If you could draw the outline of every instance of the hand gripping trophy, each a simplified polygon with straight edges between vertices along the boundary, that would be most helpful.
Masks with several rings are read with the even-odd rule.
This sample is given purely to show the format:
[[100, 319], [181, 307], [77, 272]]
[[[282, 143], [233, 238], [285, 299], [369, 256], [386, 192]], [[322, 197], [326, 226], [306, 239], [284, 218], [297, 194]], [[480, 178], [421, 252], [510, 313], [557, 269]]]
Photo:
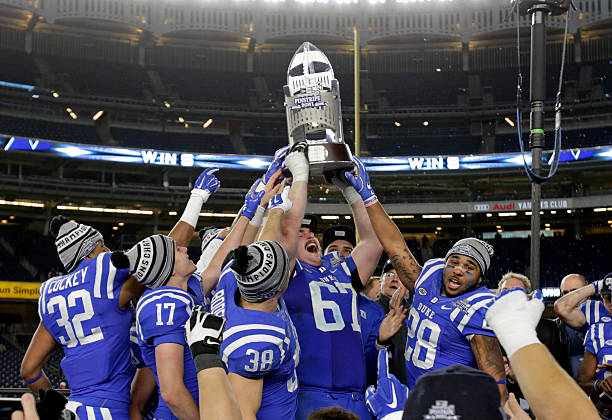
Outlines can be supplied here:
[[310, 164], [311, 173], [318, 175], [349, 170], [353, 168], [352, 155], [349, 147], [344, 142], [342, 122], [339, 82], [334, 78], [334, 74], [331, 64], [325, 54], [310, 42], [304, 42], [297, 50], [291, 60], [287, 74], [287, 83], [284, 87], [286, 114], [289, 139], [289, 145], [305, 140], [308, 144], [308, 156]]

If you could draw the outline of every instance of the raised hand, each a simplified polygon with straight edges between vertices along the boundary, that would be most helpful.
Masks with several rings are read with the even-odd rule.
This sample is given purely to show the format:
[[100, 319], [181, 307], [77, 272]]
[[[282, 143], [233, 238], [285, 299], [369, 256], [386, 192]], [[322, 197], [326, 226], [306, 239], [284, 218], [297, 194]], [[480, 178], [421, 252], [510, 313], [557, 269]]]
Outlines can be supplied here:
[[377, 389], [372, 384], [366, 391], [366, 403], [371, 412], [377, 419], [390, 418], [401, 418], [401, 414], [404, 410], [404, 406], [408, 396], [409, 389], [399, 381], [393, 374], [389, 374], [388, 361], [388, 354], [386, 349], [379, 350], [378, 359], [378, 372]]
[[351, 205], [358, 202], [362, 201], [360, 194], [359, 194], [348, 180], [342, 170], [337, 171], [329, 172], [324, 174], [324, 178], [326, 182], [331, 184], [339, 188], [348, 204]]
[[211, 367], [221, 367], [221, 361], [219, 357], [219, 351], [226, 322], [224, 318], [207, 312], [203, 306], [195, 306], [189, 319], [185, 325], [185, 333], [186, 341], [189, 346], [197, 371]]
[[254, 190], [249, 192], [245, 197], [245, 203], [244, 208], [241, 214], [249, 219], [253, 219], [254, 216], [257, 209], [260, 204], [261, 200], [265, 193], [264, 189], [258, 192]]
[[489, 307], [485, 316], [486, 321], [496, 334], [502, 346], [510, 359], [515, 352], [521, 348], [530, 344], [539, 343], [535, 329], [541, 317], [544, 307], [543, 298], [541, 290], [536, 290], [529, 301], [526, 292], [521, 288], [517, 287], [512, 289], [503, 291], [499, 296], [495, 298], [493, 304]]
[[285, 158], [285, 166], [291, 173], [294, 182], [297, 182], [301, 181], [308, 182], [309, 172], [309, 164], [307, 154], [307, 143], [305, 141], [294, 144]]
[[353, 155], [353, 161], [355, 164], [355, 175], [350, 172], [344, 172], [347, 179], [361, 197], [366, 207], [367, 207], [379, 201], [378, 200], [373, 189], [372, 188], [369, 177], [364, 164], [360, 159]]
[[281, 191], [274, 196], [270, 202], [269, 206], [270, 210], [275, 208], [279, 208], [283, 210], [283, 214], [287, 213], [292, 207], [292, 203], [289, 198], [289, 194], [290, 186], [283, 186]]
[[378, 341], [382, 343], [388, 340], [399, 331], [405, 319], [407, 314], [407, 310], [400, 306], [399, 308], [392, 308], [388, 313], [385, 318], [381, 323], [379, 330], [379, 334]]
[[281, 148], [276, 151], [272, 161], [269, 166], [265, 174], [264, 175], [262, 180], [264, 184], [267, 184], [270, 179], [281, 167], [283, 161], [289, 149], [289, 145]]
[[214, 174], [219, 168], [214, 167], [212, 168], [208, 168], [201, 173], [197, 179], [191, 192], [192, 196], [194, 195], [202, 197], [206, 201], [212, 193], [213, 193], [220, 187], [220, 182]]

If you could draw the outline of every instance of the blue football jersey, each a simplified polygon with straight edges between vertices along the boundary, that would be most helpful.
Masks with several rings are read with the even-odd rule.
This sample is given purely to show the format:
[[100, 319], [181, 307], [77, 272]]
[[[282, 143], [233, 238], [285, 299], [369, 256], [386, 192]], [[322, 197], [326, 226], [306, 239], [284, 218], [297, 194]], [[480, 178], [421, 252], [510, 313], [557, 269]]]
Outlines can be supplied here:
[[360, 318], [357, 303], [357, 294], [353, 289], [351, 283], [351, 272], [358, 270], [351, 256], [344, 258], [339, 257], [336, 251], [322, 257], [322, 263], [318, 268], [297, 260], [294, 275], [284, 296], [285, 303], [298, 334], [302, 351], [301, 361], [298, 367], [298, 378], [301, 386], [315, 387], [331, 390], [364, 392], [366, 383], [365, 358], [361, 333]]
[[582, 330], [586, 331], [591, 325], [601, 322], [607, 323], [612, 322], [612, 315], [608, 313], [604, 306], [603, 302], [589, 299], [582, 304], [579, 308], [584, 314], [586, 319], [586, 323]]
[[413, 387], [418, 377], [427, 372], [456, 364], [460, 364], [478, 368], [469, 341], [473, 335], [495, 336], [485, 321], [486, 308], [496, 296], [488, 289], [483, 287], [456, 297], [445, 297], [441, 294], [444, 259], [432, 259], [425, 263], [415, 285], [414, 299], [409, 313], [408, 326], [408, 334], [405, 355], [407, 371], [407, 384], [409, 388]]
[[284, 301], [280, 298], [278, 310], [273, 313], [241, 308], [236, 302], [239, 297], [235, 275], [230, 269], [224, 269], [218, 287], [211, 304], [214, 313], [227, 319], [221, 347], [222, 360], [228, 372], [252, 379], [263, 378], [263, 386], [261, 404], [256, 416], [258, 420], [294, 419], [297, 407], [297, 389], [298, 385], [296, 367], [299, 363], [300, 349], [297, 334], [286, 309]]
[[[607, 364], [612, 364], [612, 323], [608, 322], [592, 324], [585, 336], [584, 344], [586, 350], [596, 356], [598, 365]], [[596, 379], [603, 379], [607, 370], [602, 368], [597, 374]]]
[[83, 260], [73, 272], [49, 279], [41, 285], [38, 309], [41, 321], [54, 338], [63, 348], [65, 356], [61, 362], [61, 366], [71, 389], [71, 397], [87, 397], [129, 402], [130, 386], [134, 370], [130, 362], [130, 329], [132, 318], [132, 312], [129, 307], [124, 310], [120, 309], [118, 301], [121, 289], [129, 274], [129, 269], [117, 270], [110, 261], [111, 253], [103, 253], [94, 258]]
[[[377, 366], [378, 350], [376, 346], [376, 341], [378, 337], [380, 325], [385, 318], [384, 309], [375, 301], [359, 293], [358, 298], [358, 307], [360, 315], [360, 319], [362, 338], [364, 349], [366, 365], [367, 385], [376, 385], [377, 381]], [[394, 349], [397, 351], [402, 351], [405, 349]]]
[[[184, 326], [190, 316], [194, 306], [203, 304], [201, 293], [197, 297], [189, 284], [193, 284], [191, 278], [188, 284], [190, 292], [175, 287], [163, 286], [156, 289], [145, 291], [138, 303], [136, 317], [139, 343], [145, 364], [153, 371], [159, 388], [159, 381], [155, 356], [155, 347], [164, 343], [175, 343], [183, 346], [183, 354], [184, 370], [183, 379], [185, 386], [192, 395], [197, 405], [199, 399], [198, 394], [197, 373], [189, 347], [186, 342]], [[174, 417], [167, 405], [159, 394], [159, 403], [155, 414], [155, 418], [165, 419]]]

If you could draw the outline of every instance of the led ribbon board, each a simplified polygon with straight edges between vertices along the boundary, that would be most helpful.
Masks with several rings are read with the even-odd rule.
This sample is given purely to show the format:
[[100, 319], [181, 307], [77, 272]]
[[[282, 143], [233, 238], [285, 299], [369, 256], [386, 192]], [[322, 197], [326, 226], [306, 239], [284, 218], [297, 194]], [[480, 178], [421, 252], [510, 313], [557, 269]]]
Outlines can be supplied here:
[[[231, 169], [261, 170], [267, 168], [272, 158], [268, 156], [242, 155], [220, 155], [124, 148], [64, 143], [33, 139], [13, 137], [0, 137], [0, 147], [5, 151], [19, 151], [63, 157], [101, 161], [151, 165], [193, 167], [215, 167]], [[466, 170], [522, 167], [523, 163], [521, 153], [502, 153], [500, 154], [460, 156], [456, 155], [446, 156], [376, 157], [362, 159], [370, 172], [379, 172]], [[593, 148], [565, 150], [561, 152], [559, 162], [612, 161], [612, 145]], [[551, 152], [543, 152], [543, 161], [548, 162], [551, 158]], [[531, 157], [526, 154], [527, 163], [531, 164]]]

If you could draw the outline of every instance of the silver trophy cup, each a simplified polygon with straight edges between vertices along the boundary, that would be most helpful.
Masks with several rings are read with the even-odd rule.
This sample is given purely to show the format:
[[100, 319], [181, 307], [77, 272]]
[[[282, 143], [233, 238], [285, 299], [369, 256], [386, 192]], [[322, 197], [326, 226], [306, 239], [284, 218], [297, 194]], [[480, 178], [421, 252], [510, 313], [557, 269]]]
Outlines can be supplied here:
[[339, 85], [338, 80], [334, 79], [334, 74], [331, 64], [325, 54], [310, 42], [304, 42], [296, 51], [290, 62], [287, 74], [287, 84], [283, 88], [284, 92], [289, 142], [290, 147], [297, 142], [304, 141], [308, 142], [308, 156], [310, 164], [311, 174], [318, 175], [339, 172], [353, 168], [352, 155], [349, 147], [344, 143]]

